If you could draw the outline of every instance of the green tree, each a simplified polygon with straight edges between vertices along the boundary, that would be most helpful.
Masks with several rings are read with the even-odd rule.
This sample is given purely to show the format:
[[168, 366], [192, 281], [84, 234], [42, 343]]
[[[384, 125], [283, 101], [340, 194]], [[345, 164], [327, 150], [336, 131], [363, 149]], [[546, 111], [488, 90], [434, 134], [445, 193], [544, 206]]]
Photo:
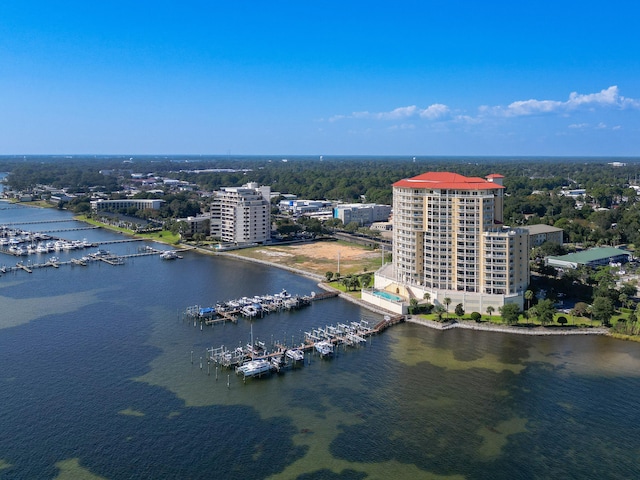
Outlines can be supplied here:
[[499, 308], [500, 313], [504, 322], [510, 325], [516, 324], [518, 322], [520, 311], [519, 307], [515, 304], [511, 303], [508, 303]]
[[445, 313], [445, 309], [442, 305], [438, 305], [434, 308], [434, 312], [437, 317], [438, 321], [441, 322], [442, 320], [443, 314]]
[[481, 321], [482, 315], [478, 312], [475, 311], [470, 314], [471, 321], [472, 320], [478, 323]]
[[416, 298], [412, 298], [410, 299], [409, 312], [410, 314], [414, 314], [417, 313], [418, 305], [418, 301]]
[[554, 316], [556, 312], [552, 299], [545, 299], [538, 302], [536, 306], [529, 310], [537, 317], [541, 324], [546, 325], [552, 322]]
[[327, 271], [325, 274], [325, 275], [327, 282], [330, 282], [334, 275], [334, 273], [330, 271]]
[[583, 317], [588, 314], [587, 313], [589, 309], [589, 305], [584, 302], [577, 302], [572, 310], [572, 314], [579, 317]]
[[599, 296], [594, 299], [592, 306], [592, 315], [594, 319], [603, 323], [603, 325], [608, 325], [614, 312], [614, 307], [612, 302], [609, 297]]
[[458, 318], [462, 318], [464, 316], [465, 312], [464, 308], [462, 303], [460, 303], [456, 305], [455, 309], [455, 313]]
[[495, 310], [495, 308], [491, 305], [486, 308], [487, 315], [492, 316]]

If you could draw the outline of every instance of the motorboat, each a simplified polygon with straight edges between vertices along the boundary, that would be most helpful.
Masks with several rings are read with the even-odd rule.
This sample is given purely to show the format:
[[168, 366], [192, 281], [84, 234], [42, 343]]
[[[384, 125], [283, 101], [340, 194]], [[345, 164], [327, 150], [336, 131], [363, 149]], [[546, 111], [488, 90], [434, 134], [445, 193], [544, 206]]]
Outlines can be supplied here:
[[270, 372], [272, 367], [271, 363], [267, 360], [263, 359], [259, 359], [257, 360], [252, 360], [241, 365], [236, 368], [236, 374], [246, 377], [258, 376], [264, 373]]
[[325, 341], [321, 341], [317, 343], [316, 342], [315, 347], [316, 351], [321, 355], [321, 357], [329, 356], [333, 355], [334, 351], [334, 346], [331, 342]]
[[179, 258], [177, 253], [175, 251], [169, 250], [160, 254], [160, 258], [164, 260], [173, 260]]
[[241, 311], [244, 316], [250, 317], [254, 317], [258, 315], [262, 310], [262, 306], [258, 303], [254, 303], [254, 304], [247, 305], [243, 307], [242, 307]]
[[287, 350], [285, 354], [287, 357], [296, 362], [299, 361], [303, 361], [304, 359], [304, 352], [300, 350], [296, 349], [291, 349], [293, 350]]

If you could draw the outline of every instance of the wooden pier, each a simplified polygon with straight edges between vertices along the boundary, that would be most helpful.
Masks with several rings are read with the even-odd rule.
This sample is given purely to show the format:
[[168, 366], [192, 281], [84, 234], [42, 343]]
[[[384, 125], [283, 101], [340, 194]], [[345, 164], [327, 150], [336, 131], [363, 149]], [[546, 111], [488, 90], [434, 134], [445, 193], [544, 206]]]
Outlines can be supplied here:
[[27, 272], [28, 273], [32, 273], [32, 269], [29, 268], [20, 262], [16, 264], [16, 268], [21, 269]]

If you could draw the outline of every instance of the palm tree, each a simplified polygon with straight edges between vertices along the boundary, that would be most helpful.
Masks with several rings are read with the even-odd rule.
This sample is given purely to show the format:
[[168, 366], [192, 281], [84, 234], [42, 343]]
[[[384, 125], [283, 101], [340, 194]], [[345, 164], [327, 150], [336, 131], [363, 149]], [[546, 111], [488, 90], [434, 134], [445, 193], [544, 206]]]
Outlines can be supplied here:
[[446, 308], [447, 320], [448, 318], [448, 310], [449, 306], [451, 303], [451, 298], [447, 297], [446, 296], [443, 300], [444, 305], [445, 304]]
[[486, 308], [487, 315], [488, 314], [489, 316], [493, 316], [492, 315], [495, 310], [495, 308], [491, 305]]
[[443, 305], [437, 305], [434, 309], [434, 313], [435, 313], [437, 317], [439, 322], [443, 321], [442, 320], [442, 314], [443, 314], [445, 310], [442, 306]]
[[429, 302], [431, 297], [430, 293], [426, 292], [423, 296], [423, 300], [427, 300], [425, 301]]
[[524, 294], [524, 298], [527, 300], [527, 311], [531, 306], [531, 300], [532, 300], [534, 296], [534, 292], [531, 290], [526, 290]]

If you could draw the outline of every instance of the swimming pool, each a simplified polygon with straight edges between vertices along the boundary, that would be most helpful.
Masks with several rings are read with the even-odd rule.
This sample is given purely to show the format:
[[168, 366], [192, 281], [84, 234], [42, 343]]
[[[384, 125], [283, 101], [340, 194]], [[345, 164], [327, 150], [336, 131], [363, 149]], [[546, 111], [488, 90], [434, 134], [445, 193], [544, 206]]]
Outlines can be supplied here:
[[392, 294], [388, 292], [384, 291], [374, 291], [373, 294], [374, 295], [384, 299], [397, 302], [401, 302], [403, 300], [400, 296]]

